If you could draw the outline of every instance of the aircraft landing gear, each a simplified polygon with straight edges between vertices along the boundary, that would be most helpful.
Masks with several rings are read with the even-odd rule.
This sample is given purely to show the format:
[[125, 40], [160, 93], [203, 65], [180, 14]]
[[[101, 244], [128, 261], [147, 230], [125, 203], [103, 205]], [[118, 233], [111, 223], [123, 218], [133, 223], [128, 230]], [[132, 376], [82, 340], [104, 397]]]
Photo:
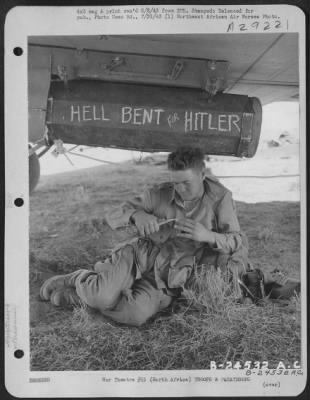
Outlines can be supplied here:
[[[28, 148], [29, 150], [28, 154], [29, 174], [29, 195], [30, 193], [31, 195], [39, 181], [40, 175], [40, 163], [39, 158], [45, 154], [49, 150], [51, 146], [45, 144], [45, 139], [39, 141], [35, 144], [28, 144]], [[41, 151], [37, 153], [37, 152], [40, 148], [42, 150]], [[44, 147], [43, 151], [42, 147]]]
[[29, 193], [31, 194], [38, 183], [40, 176], [40, 164], [38, 155], [34, 152], [30, 154], [28, 159], [29, 161]]

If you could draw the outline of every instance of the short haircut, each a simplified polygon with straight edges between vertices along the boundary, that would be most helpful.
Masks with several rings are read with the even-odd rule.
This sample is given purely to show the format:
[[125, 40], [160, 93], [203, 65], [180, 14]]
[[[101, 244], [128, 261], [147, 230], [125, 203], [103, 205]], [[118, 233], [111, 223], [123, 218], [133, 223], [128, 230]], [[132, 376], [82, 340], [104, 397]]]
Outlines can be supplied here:
[[167, 162], [168, 164], [168, 169], [173, 170], [185, 170], [191, 168], [199, 170], [203, 169], [205, 165], [204, 160], [204, 153], [199, 148], [195, 148], [190, 146], [182, 146], [175, 151], [169, 154]]

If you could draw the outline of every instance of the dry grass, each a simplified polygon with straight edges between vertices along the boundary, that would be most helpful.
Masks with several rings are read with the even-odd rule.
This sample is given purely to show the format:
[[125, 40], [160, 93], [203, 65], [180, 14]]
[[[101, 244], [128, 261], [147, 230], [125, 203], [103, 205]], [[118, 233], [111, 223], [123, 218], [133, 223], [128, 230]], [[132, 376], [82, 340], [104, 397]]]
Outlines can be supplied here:
[[[262, 306], [236, 304], [236, 300], [227, 283], [216, 272], [197, 265], [194, 279], [182, 298], [176, 301], [167, 309], [140, 328], [121, 326], [86, 308], [77, 308], [72, 311], [56, 309], [38, 299], [39, 288], [44, 279], [56, 273], [69, 272], [81, 267], [90, 268], [97, 261], [103, 258], [120, 239], [104, 222], [104, 211], [141, 191], [143, 187], [165, 179], [164, 169], [160, 166], [129, 164], [126, 168], [104, 167], [96, 170], [63, 177], [61, 181], [51, 178], [43, 180], [31, 200], [30, 237], [31, 366], [32, 370], [148, 370], [171, 369], [207, 369], [212, 361], [222, 362], [229, 361], [268, 361], [270, 366], [275, 366], [280, 361], [290, 363], [300, 359], [300, 300], [294, 297], [286, 306], [275, 303], [267, 303]], [[251, 258], [254, 265], [269, 270], [278, 269], [290, 277], [298, 278], [300, 270], [299, 251], [299, 203], [274, 202], [254, 204], [237, 203], [241, 225], [249, 237]]]
[[234, 363], [238, 361], [243, 362], [250, 360], [268, 361], [270, 366], [276, 366], [280, 360], [294, 360], [299, 352], [300, 299], [293, 299], [290, 304], [290, 315], [286, 314], [288, 310], [273, 304], [267, 304], [263, 307], [236, 304], [235, 298], [228, 285], [216, 272], [202, 269], [196, 273], [195, 279], [185, 298], [176, 301], [172, 307], [141, 328], [131, 328], [118, 325], [83, 307], [74, 309], [69, 318], [60, 323], [56, 320], [52, 325], [34, 328], [31, 335], [32, 351], [32, 369], [37, 370], [142, 370], [180, 369], [208, 369], [211, 361], [222, 362], [230, 361]]

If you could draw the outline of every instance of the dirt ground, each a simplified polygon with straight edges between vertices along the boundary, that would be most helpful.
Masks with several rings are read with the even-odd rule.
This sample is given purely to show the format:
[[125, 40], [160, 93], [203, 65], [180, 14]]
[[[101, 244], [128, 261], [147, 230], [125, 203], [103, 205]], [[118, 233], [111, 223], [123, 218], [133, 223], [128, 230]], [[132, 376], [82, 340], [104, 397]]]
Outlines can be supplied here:
[[[36, 370], [158, 369], [207, 368], [208, 360], [263, 360], [292, 362], [300, 359], [300, 300], [294, 298], [287, 306], [268, 305], [264, 308], [252, 306], [230, 309], [231, 320], [227, 321], [226, 310], [219, 311], [214, 315], [206, 314], [208, 326], [202, 320], [199, 328], [194, 323], [190, 314], [177, 313], [161, 316], [140, 329], [117, 326], [95, 314], [90, 314], [81, 309], [72, 311], [55, 309], [48, 304], [39, 300], [38, 294], [41, 283], [49, 276], [69, 272], [79, 268], [92, 268], [95, 262], [104, 258], [121, 238], [104, 223], [104, 214], [110, 208], [139, 193], [147, 186], [168, 179], [163, 156], [155, 156], [144, 160], [140, 165], [130, 161], [116, 166], [102, 166], [69, 173], [43, 177], [31, 198], [30, 207], [30, 268], [31, 369]], [[277, 148], [265, 148], [252, 160], [238, 161], [215, 157], [207, 165], [216, 176], [230, 176], [220, 179], [234, 194], [241, 226], [248, 236], [252, 263], [256, 267], [271, 271], [277, 269], [287, 276], [300, 278], [300, 204], [298, 155], [298, 146], [290, 145]], [[257, 178], [262, 175], [276, 176], [285, 174], [294, 175], [289, 177]], [[199, 333], [199, 338], [195, 341], [190, 327], [196, 326], [195, 334]], [[179, 341], [183, 343], [178, 352], [173, 344]], [[201, 340], [202, 334], [209, 339], [207, 344]], [[170, 355], [167, 360], [158, 355], [164, 353]]]

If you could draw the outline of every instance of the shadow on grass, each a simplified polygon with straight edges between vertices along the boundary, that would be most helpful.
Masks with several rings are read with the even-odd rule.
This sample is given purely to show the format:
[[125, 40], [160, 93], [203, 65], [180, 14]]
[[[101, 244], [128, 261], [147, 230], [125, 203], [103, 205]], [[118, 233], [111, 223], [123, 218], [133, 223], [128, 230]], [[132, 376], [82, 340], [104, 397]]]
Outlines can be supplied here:
[[[295, 297], [286, 308], [270, 303], [261, 308], [251, 305], [236, 305], [229, 296], [225, 298], [220, 285], [218, 307], [210, 308], [207, 296], [210, 291], [205, 287], [200, 288], [200, 299], [196, 292], [193, 300], [181, 299], [140, 328], [126, 327], [114, 323], [95, 312], [81, 308], [71, 311], [52, 308], [49, 304], [38, 301], [38, 291], [41, 284], [47, 277], [57, 273], [66, 273], [82, 267], [89, 268], [100, 258], [104, 257], [118, 240], [104, 222], [99, 223], [92, 221], [101, 218], [103, 209], [95, 204], [91, 210], [82, 203], [75, 204], [71, 203], [64, 206], [59, 214], [44, 208], [47, 233], [57, 227], [58, 236], [39, 240], [31, 239], [30, 278], [31, 300], [31, 370], [145, 370], [174, 369], [208, 369], [211, 361], [222, 362], [268, 361], [270, 367], [277, 365], [280, 360], [288, 364], [300, 359], [300, 301]], [[299, 203], [279, 202], [248, 204], [238, 202], [237, 207], [241, 227], [249, 237], [250, 257], [255, 267], [269, 270], [278, 269], [287, 275], [297, 279], [300, 275]], [[32, 235], [39, 234], [42, 225], [33, 226]], [[34, 210], [34, 218], [37, 222], [42, 207]]]
[[[205, 287], [207, 280], [201, 279], [202, 284], [189, 298], [176, 300], [173, 305], [140, 328], [122, 326], [112, 322], [96, 312], [83, 308], [77, 308], [73, 310], [55, 309], [50, 304], [38, 300], [39, 289], [44, 280], [55, 274], [67, 273], [80, 268], [90, 269], [96, 262], [105, 258], [111, 249], [126, 237], [111, 230], [104, 221], [104, 214], [111, 208], [141, 192], [145, 187], [165, 181], [168, 175], [160, 158], [158, 166], [150, 158], [142, 166], [131, 163], [124, 163], [117, 168], [108, 166], [43, 178], [30, 200], [30, 271], [31, 369], [36, 371], [87, 370], [117, 370], [208, 369], [211, 361], [222, 362], [269, 361], [270, 368], [280, 361], [290, 364], [300, 358], [300, 300], [294, 297], [287, 307], [269, 303], [262, 307], [236, 304], [226, 293], [222, 284]], [[276, 269], [293, 278], [300, 278], [300, 210], [298, 202], [270, 202], [251, 204], [236, 202], [241, 228], [249, 238], [250, 257], [254, 266], [271, 271]], [[211, 291], [218, 286], [217, 294]]]

